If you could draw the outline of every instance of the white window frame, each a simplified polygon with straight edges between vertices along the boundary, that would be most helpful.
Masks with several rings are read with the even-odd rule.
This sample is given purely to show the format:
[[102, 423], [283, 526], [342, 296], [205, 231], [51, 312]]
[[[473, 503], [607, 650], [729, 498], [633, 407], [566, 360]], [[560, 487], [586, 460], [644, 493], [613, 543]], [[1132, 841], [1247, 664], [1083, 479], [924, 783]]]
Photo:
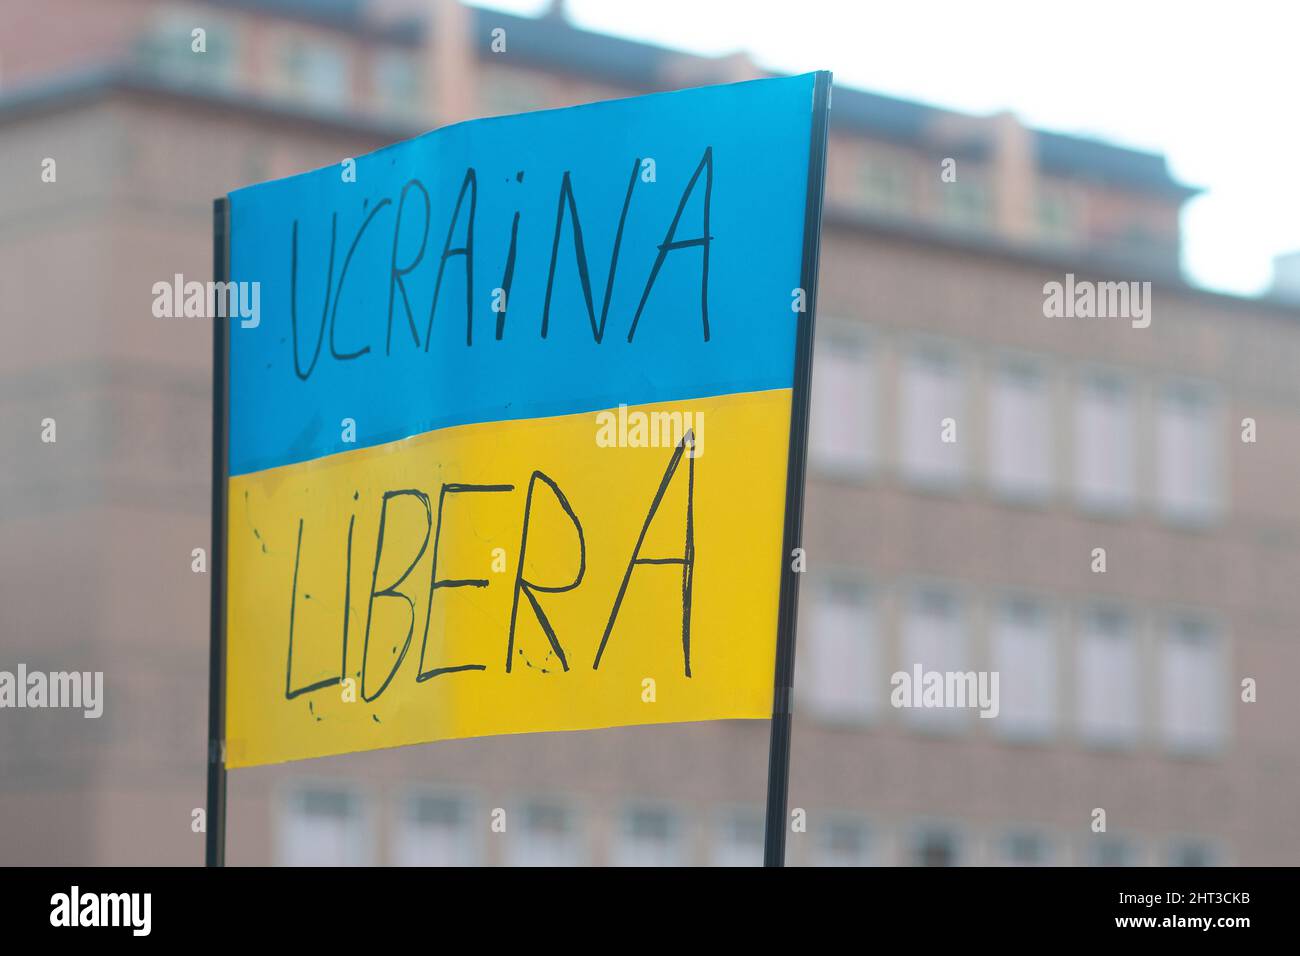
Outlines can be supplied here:
[[1084, 866], [1093, 867], [1110, 866], [1111, 864], [1099, 862], [1095, 855], [1101, 846], [1108, 844], [1121, 846], [1129, 859], [1119, 865], [1125, 867], [1138, 867], [1144, 865], [1145, 847], [1141, 839], [1129, 832], [1090, 832], [1087, 836], [1083, 837], [1079, 845], [1079, 863]]
[[[272, 839], [274, 861], [276, 866], [371, 866], [376, 863], [377, 849], [376, 837], [377, 833], [375, 808], [372, 792], [356, 782], [320, 777], [299, 777], [283, 781], [275, 788], [273, 802], [275, 809]], [[346, 833], [342, 859], [336, 861], [304, 862], [292, 844], [291, 828], [305, 792], [312, 791], [331, 791], [342, 795], [355, 804], [358, 810], [355, 825], [350, 833]]]
[[[995, 865], [1007, 867], [1052, 867], [1060, 864], [1061, 849], [1060, 842], [1047, 828], [1035, 825], [1016, 825], [1004, 828], [998, 833], [995, 843]], [[1043, 859], [1037, 862], [1026, 863], [1011, 859], [1011, 845], [1013, 840], [1021, 836], [1030, 836], [1039, 840], [1045, 846], [1045, 854]]]
[[[1071, 484], [1075, 501], [1083, 510], [1101, 515], [1128, 516], [1136, 512], [1139, 496], [1141, 429], [1142, 421], [1140, 395], [1135, 377], [1130, 373], [1109, 367], [1089, 366], [1081, 369], [1075, 380], [1071, 420]], [[1085, 400], [1092, 387], [1105, 381], [1123, 393], [1128, 414], [1128, 435], [1112, 437], [1118, 444], [1109, 447], [1122, 449], [1127, 444], [1128, 461], [1123, 463], [1126, 474], [1122, 488], [1101, 490], [1086, 483], [1084, 469], [1088, 467], [1088, 458], [1083, 447]]]
[[[1144, 712], [1142, 692], [1144, 684], [1144, 659], [1142, 644], [1142, 621], [1132, 608], [1119, 602], [1102, 600], [1081, 607], [1077, 620], [1075, 656], [1075, 722], [1080, 739], [1089, 746], [1101, 749], [1130, 750], [1142, 743], [1144, 728]], [[1127, 625], [1126, 634], [1119, 639], [1126, 642], [1133, 672], [1125, 677], [1131, 682], [1132, 708], [1131, 723], [1124, 725], [1108, 725], [1107, 717], [1116, 712], [1115, 700], [1110, 697], [1097, 715], [1088, 712], [1089, 681], [1095, 679], [1110, 687], [1114, 686], [1115, 676], [1090, 673], [1089, 655], [1105, 652], [1105, 645], [1089, 646], [1092, 618], [1104, 613], [1121, 615]]]
[[[647, 866], [679, 867], [687, 864], [690, 850], [685, 815], [676, 807], [664, 801], [638, 800], [623, 806], [618, 813], [612, 853], [614, 866], [638, 867]], [[663, 857], [655, 861], [648, 861], [643, 849], [632, 846], [636, 841], [635, 835], [630, 832], [633, 814], [645, 811], [666, 814], [668, 820], [669, 838], [663, 850]]]
[[[828, 477], [846, 480], [858, 480], [873, 474], [878, 470], [881, 457], [881, 400], [879, 347], [875, 337], [859, 323], [831, 319], [829, 323], [820, 323], [814, 350], [814, 368], [812, 382], [812, 405], [809, 438], [810, 459], [817, 472]], [[818, 382], [825, 381], [827, 360], [857, 362], [865, 379], [864, 393], [862, 397], [860, 437], [862, 449], [859, 457], [838, 457], [823, 444], [827, 426], [818, 422], [825, 421], [829, 411], [819, 408]]]
[[[418, 115], [424, 106], [423, 71], [424, 66], [419, 55], [408, 50], [378, 50], [372, 58], [369, 69], [370, 92], [376, 107], [390, 115], [407, 116]], [[413, 88], [404, 94], [393, 88], [393, 80], [401, 72], [409, 69]]]
[[[537, 867], [580, 867], [589, 864], [589, 852], [585, 808], [581, 802], [566, 794], [549, 794], [531, 794], [514, 801], [514, 808], [507, 820], [507, 841], [505, 847], [505, 863], [510, 866]], [[557, 856], [528, 843], [532, 838], [528, 824], [528, 810], [535, 805], [547, 805], [559, 808], [568, 819], [571, 845]]]
[[[271, 86], [278, 98], [303, 104], [314, 110], [346, 111], [352, 108], [354, 97], [354, 78], [357, 68], [356, 58], [347, 43], [319, 34], [304, 34], [294, 29], [277, 30], [270, 35], [268, 51]], [[329, 73], [337, 88], [323, 89], [316, 71], [326, 59], [339, 67], [337, 73]], [[318, 54], [325, 59], [312, 61]], [[295, 64], [294, 57], [303, 58]]]
[[[1174, 611], [1164, 616], [1160, 623], [1159, 646], [1159, 736], [1164, 746], [1172, 753], [1188, 756], [1212, 755], [1221, 751], [1228, 738], [1228, 726], [1230, 683], [1227, 673], [1228, 654], [1224, 630], [1216, 615], [1193, 611]], [[1206, 643], [1211, 672], [1208, 686], [1197, 693], [1208, 698], [1192, 704], [1193, 708], [1212, 715], [1213, 724], [1205, 734], [1177, 726], [1185, 701], [1178, 696], [1176, 685], [1178, 675], [1171, 674], [1170, 667], [1177, 663], [1171, 655], [1177, 652], [1179, 643], [1185, 639], [1177, 630], [1189, 622], [1205, 627], [1202, 639]]]
[[[1022, 504], [1043, 504], [1051, 500], [1055, 493], [1058, 426], [1054, 382], [1049, 363], [1040, 357], [1020, 354], [1006, 354], [998, 356], [990, 371], [987, 392], [987, 467], [989, 485], [997, 497], [1004, 501]], [[1046, 461], [1040, 462], [1044, 474], [1027, 478], [1006, 467], [1006, 448], [1003, 444], [1009, 437], [1001, 432], [1004, 425], [1000, 414], [1000, 399], [1005, 398], [1003, 391], [1008, 379], [1016, 376], [1034, 378], [1041, 393], [1042, 435], [1025, 436], [1025, 441], [1030, 448], [1040, 450]]]
[[[1056, 737], [1060, 732], [1062, 721], [1062, 699], [1060, 683], [1060, 670], [1062, 639], [1060, 616], [1052, 601], [1038, 595], [1007, 592], [996, 595], [990, 614], [990, 668], [999, 673], [999, 715], [994, 721], [994, 729], [1003, 739], [1015, 742], [1042, 742]], [[1038, 677], [1047, 681], [1050, 714], [1043, 720], [1038, 717], [1020, 718], [1009, 712], [1008, 703], [1016, 693], [1013, 672], [1006, 668], [1006, 655], [1018, 658], [1021, 648], [1003, 645], [1006, 635], [1004, 624], [1012, 604], [1025, 601], [1034, 605], [1042, 623], [1047, 673]]]
[[[856, 814], [836, 812], [822, 815], [822, 822], [814, 830], [810, 861], [811, 865], [821, 867], [863, 867], [876, 866], [880, 864], [879, 837], [876, 829], [864, 818]], [[845, 860], [827, 845], [832, 827], [845, 826], [858, 830], [864, 842], [864, 846], [854, 861]]]
[[[1155, 495], [1160, 516], [1171, 524], [1189, 527], [1202, 527], [1215, 523], [1223, 514], [1227, 449], [1226, 418], [1223, 412], [1220, 390], [1213, 382], [1181, 378], [1167, 381], [1157, 390], [1155, 408], [1156, 435], [1155, 450]], [[1173, 425], [1169, 418], [1171, 407], [1179, 401], [1178, 393], [1194, 392], [1204, 407], [1204, 417], [1195, 423], [1203, 428], [1208, 445], [1204, 450], [1204, 479], [1206, 486], [1203, 500], [1178, 500], [1169, 484], [1170, 472], [1166, 460]]]
[[[952, 708], [948, 707], [930, 708], [916, 705], [923, 688], [914, 686], [915, 665], [920, 662], [923, 675], [930, 671], [979, 671], [976, 662], [970, 595], [962, 588], [946, 580], [916, 580], [904, 587], [900, 610], [899, 670], [907, 673], [912, 683], [912, 707], [898, 708], [902, 722], [914, 730], [937, 735], [959, 734], [969, 730], [972, 718], [979, 712], [977, 707]], [[913, 644], [917, 637], [912, 629], [914, 607], [930, 593], [939, 594], [953, 603], [956, 632], [956, 646], [945, 650], [964, 660], [958, 661], [944, 660], [936, 661], [921, 659], [924, 649]], [[888, 690], [891, 696], [895, 690], [890, 674]]]
[[[760, 808], [749, 806], [733, 806], [724, 808], [716, 814], [712, 834], [710, 859], [713, 866], [726, 867], [761, 865], [763, 860], [763, 839], [764, 815]], [[756, 854], [751, 856], [728, 856], [727, 840], [729, 829], [733, 823], [743, 819], [746, 824], [757, 822], [759, 837]]]
[[[869, 583], [864, 573], [846, 569], [834, 569], [817, 578], [812, 589], [812, 600], [806, 603], [807, 616], [802, 624], [808, 644], [801, 652], [800, 666], [796, 667], [797, 696], [807, 702], [809, 713], [822, 723], [851, 726], [868, 724], [877, 720], [888, 703], [888, 676], [885, 671], [885, 657], [880, 590]], [[852, 637], [862, 642], [862, 657], [865, 667], [859, 678], [860, 695], [858, 706], [847, 706], [841, 701], [830, 701], [821, 691], [817, 681], [827, 666], [833, 674], [839, 669], [834, 662], [827, 664], [822, 657], [828, 652], [821, 613], [832, 604], [834, 594], [842, 590], [855, 590], [862, 618]]]
[[859, 156], [856, 165], [857, 205], [872, 215], [892, 219], [908, 219], [916, 214], [916, 187], [913, 164], [899, 151], [877, 148], [864, 149]]
[[[467, 791], [424, 785], [414, 785], [404, 789], [395, 800], [389, 858], [393, 866], [474, 866], [483, 864], [483, 845], [480, 829], [475, 824], [478, 800]], [[403, 846], [414, 837], [409, 828], [418, 828], [419, 824], [413, 820], [413, 812], [417, 801], [424, 798], [447, 799], [460, 803], [465, 816], [460, 832], [456, 836], [458, 845], [453, 852], [454, 859], [444, 864], [413, 859], [403, 860]]]
[[[899, 367], [898, 408], [898, 458], [900, 474], [912, 486], [923, 490], [949, 492], [961, 490], [969, 480], [971, 458], [969, 450], [973, 436], [971, 416], [971, 385], [962, 349], [946, 341], [917, 338], [904, 350]], [[951, 395], [939, 398], [939, 404], [933, 408], [918, 408], [915, 403], [921, 396], [913, 390], [920, 385], [915, 374], [933, 374], [940, 369], [951, 372]], [[952, 418], [956, 424], [956, 442], [942, 442], [943, 419]]]

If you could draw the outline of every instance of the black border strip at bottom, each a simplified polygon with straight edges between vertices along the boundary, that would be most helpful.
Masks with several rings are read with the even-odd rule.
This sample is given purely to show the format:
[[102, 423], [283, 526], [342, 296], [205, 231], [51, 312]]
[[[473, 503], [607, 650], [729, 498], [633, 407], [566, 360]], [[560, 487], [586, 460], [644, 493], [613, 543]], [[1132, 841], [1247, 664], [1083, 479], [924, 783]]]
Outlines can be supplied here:
[[[74, 928], [51, 925], [68, 911], [74, 885], [83, 907], [91, 894], [149, 893], [149, 937], [170, 940], [304, 941], [315, 936], [345, 946], [413, 943], [412, 934], [474, 929], [493, 942], [512, 930], [572, 943], [720, 933], [732, 940], [769, 932], [773, 912], [782, 912], [787, 929], [808, 940], [857, 944], [900, 936], [919, 947], [954, 938], [976, 943], [1071, 939], [1102, 934], [1184, 942], [1193, 937], [1229, 944], [1254, 930], [1278, 931], [1291, 924], [1290, 901], [1295, 872], [1260, 869], [1005, 869], [731, 870], [724, 876], [709, 870], [553, 870], [542, 874], [520, 870], [354, 870], [46, 868], [0, 870], [0, 925], [7, 943], [35, 934], [72, 932]], [[84, 942], [97, 936], [130, 938], [135, 930], [127, 926], [77, 928]]]

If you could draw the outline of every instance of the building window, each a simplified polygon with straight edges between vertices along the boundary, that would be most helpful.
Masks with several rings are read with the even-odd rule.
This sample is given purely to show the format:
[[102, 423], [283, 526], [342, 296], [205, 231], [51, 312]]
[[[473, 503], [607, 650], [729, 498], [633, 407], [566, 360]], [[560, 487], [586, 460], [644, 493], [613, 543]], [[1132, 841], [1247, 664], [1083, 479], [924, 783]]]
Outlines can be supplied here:
[[315, 106], [341, 111], [347, 109], [351, 104], [348, 56], [343, 48], [330, 44], [310, 40], [297, 36], [289, 36], [279, 47], [279, 92], [292, 99]]
[[1135, 489], [1136, 437], [1134, 403], [1131, 388], [1117, 375], [1100, 373], [1089, 377], [1082, 383], [1076, 411], [1075, 458], [1074, 464], [1079, 501], [1086, 507], [1104, 511], [1128, 511], [1133, 505]]
[[963, 382], [956, 357], [943, 350], [926, 348], [916, 351], [907, 359], [903, 371], [902, 461], [904, 474], [915, 483], [925, 486], [952, 486], [962, 477], [964, 461], [963, 436], [959, 429], [965, 428]]
[[715, 844], [715, 864], [724, 867], [740, 867], [759, 866], [763, 863], [764, 821], [762, 816], [757, 810], [736, 810], [725, 813], [720, 825]]
[[1177, 752], [1200, 753], [1215, 750], [1220, 744], [1224, 734], [1224, 702], [1225, 686], [1221, 648], [1215, 631], [1205, 619], [1189, 615], [1177, 615], [1169, 622], [1162, 646], [1161, 661], [1161, 732], [1166, 745]]
[[1136, 741], [1140, 727], [1138, 672], [1138, 654], [1132, 622], [1127, 614], [1118, 608], [1103, 606], [1086, 613], [1080, 638], [1078, 672], [1079, 727], [1082, 737], [1089, 742], [1101, 745], [1130, 745]]
[[1210, 844], [1201, 840], [1193, 839], [1174, 840], [1169, 847], [1168, 856], [1168, 865], [1174, 867], [1209, 867], [1221, 865], [1218, 855]]
[[1161, 510], [1168, 518], [1178, 521], [1203, 522], [1215, 516], [1219, 501], [1219, 473], [1222, 451], [1217, 432], [1218, 425], [1211, 393], [1208, 388], [1185, 384], [1165, 388], [1160, 401], [1158, 439], [1158, 488]]
[[1112, 246], [1116, 255], [1127, 259], [1141, 266], [1177, 264], [1178, 258], [1178, 242], [1176, 238], [1141, 221], [1136, 220], [1126, 224], [1108, 239], [1108, 244]]
[[994, 668], [999, 674], [999, 714], [994, 723], [1000, 732], [1009, 738], [1035, 740], [1050, 736], [1057, 727], [1057, 656], [1053, 630], [1047, 609], [1039, 602], [1022, 598], [1011, 598], [1002, 602], [997, 611], [993, 647]]
[[376, 102], [381, 109], [393, 115], [408, 116], [419, 113], [423, 105], [418, 62], [414, 56], [404, 52], [386, 51], [378, 54], [374, 62], [373, 85]]
[[860, 335], [837, 333], [818, 335], [812, 390], [810, 442], [813, 459], [818, 468], [826, 472], [859, 475], [868, 471], [874, 462], [876, 449], [875, 417], [877, 413], [874, 371], [869, 350]]
[[680, 822], [676, 814], [668, 808], [656, 806], [634, 806], [624, 811], [620, 824], [620, 830], [614, 854], [616, 866], [681, 866], [684, 862], [684, 849]]
[[883, 693], [875, 606], [866, 586], [847, 578], [837, 578], [815, 591], [808, 645], [800, 652], [800, 665], [796, 672], [802, 690], [807, 693], [811, 709], [819, 719], [834, 722], [861, 722], [878, 713]]
[[205, 52], [195, 52], [193, 32], [198, 26], [190, 14], [166, 11], [139, 35], [134, 44], [134, 59], [142, 70], [175, 82], [224, 88], [234, 85], [238, 75], [236, 32], [230, 25], [210, 21], [203, 23]]
[[860, 176], [862, 205], [871, 211], [893, 217], [907, 216], [913, 209], [910, 167], [905, 162], [891, 156], [871, 155], [862, 162]]
[[501, 115], [521, 113], [543, 108], [546, 104], [545, 96], [551, 81], [551, 77], [506, 70], [497, 67], [488, 69], [481, 79], [481, 103], [484, 115]]
[[1007, 866], [1044, 866], [1052, 864], [1052, 844], [1046, 835], [1035, 830], [1016, 829], [1005, 834], [1000, 843], [1000, 861]]
[[814, 865], [828, 867], [857, 867], [873, 865], [872, 848], [869, 828], [863, 821], [847, 818], [832, 818], [818, 829], [813, 858]]
[[1041, 191], [1036, 198], [1035, 209], [1039, 235], [1042, 241], [1053, 244], [1069, 244], [1077, 239], [1079, 229], [1074, 207], [1067, 193], [1059, 188]]
[[911, 865], [927, 867], [948, 867], [960, 865], [960, 840], [955, 830], [949, 826], [933, 825], [919, 828], [912, 838], [910, 859]]
[[279, 866], [352, 866], [369, 865], [369, 829], [362, 797], [350, 789], [323, 785], [298, 785], [288, 792], [282, 802], [276, 833], [276, 859]]
[[1138, 848], [1132, 841], [1118, 836], [1107, 834], [1092, 834], [1087, 839], [1085, 846], [1085, 858], [1088, 866], [1103, 867], [1129, 867], [1138, 865]]
[[995, 375], [990, 394], [990, 466], [992, 486], [1005, 496], [1015, 499], [1042, 500], [1051, 490], [1053, 436], [1050, 392], [1046, 378], [1037, 366], [1028, 362], [1014, 361], [1003, 364]]
[[961, 230], [983, 230], [988, 228], [991, 218], [991, 203], [988, 189], [983, 183], [968, 179], [940, 184], [941, 210], [944, 221], [951, 226]]
[[582, 864], [582, 843], [578, 825], [577, 812], [572, 808], [555, 800], [535, 800], [525, 804], [521, 810], [522, 828], [509, 839], [507, 858], [510, 866], [562, 867], [578, 866]]
[[930, 586], [917, 589], [909, 600], [904, 625], [902, 666], [906, 672], [911, 688], [912, 706], [904, 710], [905, 719], [915, 726], [934, 729], [948, 729], [963, 724], [969, 713], [969, 708], [920, 706], [922, 687], [916, 686], [915, 671], [918, 666], [923, 674], [930, 671], [960, 673], [968, 671], [969, 652], [962, 605], [957, 596], [945, 588]]
[[450, 794], [413, 793], [403, 801], [395, 830], [391, 857], [397, 866], [470, 866], [479, 863], [476, 844], [470, 824], [470, 806], [465, 798]]

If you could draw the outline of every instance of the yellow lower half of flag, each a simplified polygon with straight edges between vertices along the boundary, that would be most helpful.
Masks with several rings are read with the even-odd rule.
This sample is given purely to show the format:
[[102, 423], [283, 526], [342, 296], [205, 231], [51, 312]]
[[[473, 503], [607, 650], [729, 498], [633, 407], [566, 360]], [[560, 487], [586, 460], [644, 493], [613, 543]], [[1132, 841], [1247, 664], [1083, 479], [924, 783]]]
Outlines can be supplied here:
[[761, 718], [770, 715], [782, 548], [790, 390], [772, 390], [561, 416], [460, 426], [229, 479], [226, 765], [238, 767], [462, 737], [727, 718]]

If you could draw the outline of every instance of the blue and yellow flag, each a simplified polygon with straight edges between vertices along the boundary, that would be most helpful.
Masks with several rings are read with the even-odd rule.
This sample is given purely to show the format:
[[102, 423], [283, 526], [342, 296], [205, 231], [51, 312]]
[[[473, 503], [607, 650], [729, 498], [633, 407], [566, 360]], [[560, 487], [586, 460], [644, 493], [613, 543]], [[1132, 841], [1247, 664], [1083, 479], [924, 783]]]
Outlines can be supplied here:
[[800, 287], [815, 76], [808, 74], [463, 123], [322, 170], [241, 190], [230, 195], [230, 281], [258, 285], [259, 314], [229, 327], [226, 764], [235, 767], [466, 736], [770, 715], [796, 342], [804, 295]]

